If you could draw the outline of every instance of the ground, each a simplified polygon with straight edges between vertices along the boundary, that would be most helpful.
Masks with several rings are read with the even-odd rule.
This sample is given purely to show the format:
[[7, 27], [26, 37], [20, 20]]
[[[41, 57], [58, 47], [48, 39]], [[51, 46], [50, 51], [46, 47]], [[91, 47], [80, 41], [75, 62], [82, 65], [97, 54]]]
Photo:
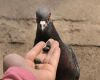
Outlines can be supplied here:
[[34, 40], [36, 31], [35, 12], [37, 8], [41, 6], [45, 6], [50, 8], [52, 13], [52, 18], [54, 22], [55, 26], [63, 41], [67, 44], [73, 45], [72, 46], [75, 51], [79, 64], [81, 73], [80, 80], [100, 80], [100, 75], [99, 77], [100, 71], [100, 47], [100, 13], [100, 1], [98, 0], [49, 0], [51, 1], [45, 0], [21, 0], [9, 0], [11, 1], [4, 0], [0, 0], [0, 76], [2, 76], [3, 70], [3, 56], [4, 56], [11, 53], [16, 53], [22, 55], [22, 56], [26, 54], [32, 47], [34, 43]]

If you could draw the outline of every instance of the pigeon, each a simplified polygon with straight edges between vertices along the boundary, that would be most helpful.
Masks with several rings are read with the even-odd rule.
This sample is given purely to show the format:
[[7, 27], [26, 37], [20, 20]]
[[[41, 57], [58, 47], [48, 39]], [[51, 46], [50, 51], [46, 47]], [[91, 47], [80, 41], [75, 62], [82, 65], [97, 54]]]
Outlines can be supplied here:
[[61, 39], [54, 25], [52, 20], [51, 19], [51, 13], [49, 9], [47, 8], [39, 8], [38, 10], [37, 8], [36, 15], [36, 20], [37, 26], [36, 35], [34, 43], [34, 47], [38, 42], [42, 41], [47, 42], [49, 38], [50, 39], [51, 38], [58, 41], [59, 42], [59, 46], [61, 50], [61, 53], [57, 69], [56, 76], [56, 80], [79, 80], [80, 74], [80, 70], [79, 66], [75, 53], [72, 48], [72, 47], [67, 44], [64, 44], [64, 43]]

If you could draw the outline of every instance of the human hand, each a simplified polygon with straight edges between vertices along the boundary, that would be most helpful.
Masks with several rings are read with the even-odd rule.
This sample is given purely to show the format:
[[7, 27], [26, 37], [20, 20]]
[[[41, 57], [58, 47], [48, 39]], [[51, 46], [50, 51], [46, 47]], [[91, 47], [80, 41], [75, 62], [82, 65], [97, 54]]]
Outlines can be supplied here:
[[[28, 53], [27, 54], [25, 59], [26, 59], [28, 64], [32, 69], [33, 73], [38, 79], [39, 80], [55, 80], [57, 67], [58, 65], [60, 55], [60, 51], [59, 44], [58, 42], [52, 39], [49, 40], [51, 44], [51, 48], [49, 52], [47, 53], [49, 54], [44, 54], [44, 52], [42, 50], [43, 48], [46, 44], [44, 42], [40, 42]], [[37, 58], [41, 60], [42, 64], [37, 64], [33, 63], [33, 62], [35, 58]], [[39, 69], [35, 69], [35, 66], [39, 67], [37, 68]]]
[[[44, 52], [42, 50], [46, 44], [47, 43], [41, 42], [40, 42], [35, 46], [26, 54], [25, 58], [22, 57], [16, 54], [11, 54], [5, 57], [4, 60], [4, 64], [6, 68], [6, 69], [12, 66], [16, 66], [24, 68], [28, 70], [33, 73], [34, 76], [36, 76], [37, 80], [55, 80], [57, 67], [58, 65], [60, 55], [60, 51], [59, 44], [58, 42], [52, 39], [49, 39], [49, 40], [51, 44], [51, 48], [48, 53], [49, 54], [44, 54]], [[36, 58], [40, 59], [42, 63], [43, 64], [36, 64], [34, 63], [34, 59], [36, 59]], [[38, 68], [35, 68], [36, 65]]]

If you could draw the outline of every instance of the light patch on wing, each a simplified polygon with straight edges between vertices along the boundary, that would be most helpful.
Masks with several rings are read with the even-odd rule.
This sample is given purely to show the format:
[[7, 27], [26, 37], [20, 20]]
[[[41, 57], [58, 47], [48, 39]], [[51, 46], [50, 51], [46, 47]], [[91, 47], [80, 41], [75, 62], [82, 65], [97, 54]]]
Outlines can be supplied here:
[[41, 29], [44, 30], [45, 29], [47, 25], [46, 21], [40, 21]]

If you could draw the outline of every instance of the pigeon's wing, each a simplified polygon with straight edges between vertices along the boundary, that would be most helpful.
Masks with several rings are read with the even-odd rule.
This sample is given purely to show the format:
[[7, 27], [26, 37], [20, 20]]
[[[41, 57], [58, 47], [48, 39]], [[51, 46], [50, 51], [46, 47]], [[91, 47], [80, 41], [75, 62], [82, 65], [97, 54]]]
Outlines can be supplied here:
[[73, 64], [74, 67], [75, 72], [74, 70], [75, 74], [74, 72], [75, 75], [75, 80], [79, 80], [80, 74], [80, 70], [78, 62], [76, 57], [75, 52], [71, 45], [69, 45], [65, 44], [65, 45], [68, 49], [70, 51], [67, 51], [71, 54], [72, 58], [73, 61], [72, 61], [74, 65]]

